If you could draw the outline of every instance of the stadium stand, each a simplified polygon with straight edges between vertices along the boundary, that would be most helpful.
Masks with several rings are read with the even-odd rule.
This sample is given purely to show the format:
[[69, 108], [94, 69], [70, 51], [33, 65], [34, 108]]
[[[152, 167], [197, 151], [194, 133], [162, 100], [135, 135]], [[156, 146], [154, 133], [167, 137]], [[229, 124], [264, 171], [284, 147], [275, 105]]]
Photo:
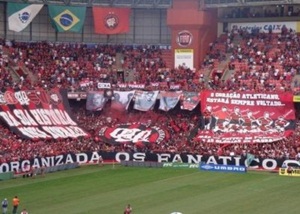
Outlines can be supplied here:
[[[58, 87], [65, 88], [73, 92], [84, 92], [97, 90], [97, 82], [110, 83], [113, 89], [124, 90], [128, 89], [117, 86], [123, 83], [145, 84], [145, 90], [169, 90], [171, 84], [180, 85], [181, 90], [199, 92], [206, 90], [269, 92], [289, 91], [297, 95], [300, 91], [299, 76], [300, 72], [299, 35], [292, 29], [282, 28], [280, 33], [262, 32], [256, 30], [248, 31], [237, 29], [222, 34], [211, 44], [202, 65], [199, 69], [188, 68], [183, 65], [175, 68], [170, 68], [170, 51], [155, 45], [113, 45], [45, 42], [25, 42], [0, 40], [0, 86], [3, 91], [9, 89], [31, 89], [38, 87], [49, 89]], [[71, 107], [73, 115], [81, 126], [91, 134], [90, 138], [64, 139], [47, 139], [25, 140], [12, 133], [4, 122], [0, 127], [0, 164], [20, 160], [91, 151], [111, 151], [188, 153], [220, 156], [244, 155], [250, 153], [262, 158], [279, 158], [300, 160], [300, 146], [299, 141], [300, 133], [299, 118], [297, 118], [295, 133], [283, 140], [270, 143], [230, 144], [205, 143], [194, 138], [201, 125], [201, 115], [198, 110], [188, 111], [181, 110], [179, 104], [173, 111], [165, 112], [158, 110], [157, 106], [146, 114], [130, 107], [125, 113], [118, 114], [111, 111], [109, 102], [101, 112], [88, 112], [83, 101], [71, 101]], [[117, 124], [129, 123], [134, 124], [138, 122], [146, 126], [159, 127], [167, 130], [169, 135], [163, 142], [148, 144], [111, 144], [104, 142], [98, 137], [99, 127], [112, 127]], [[262, 17], [261, 13], [242, 11], [244, 12], [232, 12], [230, 16], [253, 17]], [[281, 16], [279, 14], [266, 11], [265, 17]], [[164, 83], [157, 86], [150, 83]], [[124, 75], [117, 74], [120, 69]]]

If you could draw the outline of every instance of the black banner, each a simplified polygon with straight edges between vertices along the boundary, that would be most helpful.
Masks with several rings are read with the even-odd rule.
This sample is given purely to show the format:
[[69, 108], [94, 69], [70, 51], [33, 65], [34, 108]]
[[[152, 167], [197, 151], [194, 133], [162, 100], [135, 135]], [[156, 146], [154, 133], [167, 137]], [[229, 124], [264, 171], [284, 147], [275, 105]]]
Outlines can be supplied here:
[[[96, 151], [92, 152], [86, 152], [74, 154], [69, 154], [53, 156], [42, 158], [38, 157], [30, 160], [13, 161], [8, 163], [0, 163], [0, 173], [4, 172], [15, 171], [19, 171], [25, 167], [29, 165], [35, 168], [40, 168], [41, 166], [48, 167], [71, 163], [87, 164], [92, 163], [98, 163], [100, 155], [105, 162], [137, 161], [142, 162], [148, 161], [162, 163], [160, 162], [164, 162], [179, 163], [177, 162], [190, 163], [220, 164], [224, 165], [245, 166], [246, 161], [246, 157], [242, 156], [213, 156], [194, 154], [163, 153], [148, 153], [138, 152], [134, 153], [126, 152], [101, 152]], [[293, 160], [280, 159], [266, 158], [254, 158], [249, 168], [250, 169], [271, 170], [269, 171], [277, 170], [283, 166], [287, 166], [300, 167], [299, 161]]]

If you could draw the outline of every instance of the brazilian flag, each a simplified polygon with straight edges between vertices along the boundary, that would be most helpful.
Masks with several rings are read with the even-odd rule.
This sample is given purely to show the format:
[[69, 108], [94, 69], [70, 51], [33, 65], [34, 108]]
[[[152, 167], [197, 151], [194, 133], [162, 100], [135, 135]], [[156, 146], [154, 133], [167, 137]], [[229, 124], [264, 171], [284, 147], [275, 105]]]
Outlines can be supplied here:
[[51, 21], [55, 29], [59, 32], [71, 31], [72, 32], [81, 32], [84, 23], [86, 12], [86, 7], [65, 6], [49, 5], [48, 4], [49, 15], [51, 19]]

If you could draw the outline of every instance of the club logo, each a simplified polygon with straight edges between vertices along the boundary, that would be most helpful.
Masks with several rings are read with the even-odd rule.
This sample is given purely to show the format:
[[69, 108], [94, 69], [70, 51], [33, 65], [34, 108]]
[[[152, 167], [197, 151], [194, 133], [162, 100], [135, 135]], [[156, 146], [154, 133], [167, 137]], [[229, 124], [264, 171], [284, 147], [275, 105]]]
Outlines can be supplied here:
[[7, 104], [10, 105], [14, 105], [18, 103], [18, 101], [15, 97], [15, 96], [14, 92], [10, 91], [6, 91], [4, 94], [4, 98]]
[[31, 102], [37, 105], [41, 102], [39, 96], [38, 97], [37, 92], [39, 91], [29, 90], [25, 92], [27, 93], [26, 94], [30, 101]]
[[104, 127], [100, 129], [99, 134], [99, 135], [104, 141], [115, 144], [124, 143], [136, 143], [140, 142], [147, 143], [159, 143], [166, 138], [166, 131], [158, 127], [148, 127], [142, 124], [121, 124], [123, 125], [118, 125], [114, 127]]
[[104, 19], [104, 23], [106, 27], [110, 29], [114, 29], [118, 26], [119, 22], [119, 19], [114, 13], [110, 12]]
[[190, 45], [192, 41], [193, 37], [191, 33], [190, 32], [185, 30], [186, 31], [182, 31], [178, 33], [176, 40], [177, 44], [182, 47], [186, 47]]
[[61, 103], [62, 102], [62, 98], [60, 94], [55, 92], [56, 91], [50, 91], [49, 94], [50, 100], [52, 104], [57, 105]]
[[26, 11], [27, 12], [20, 13], [19, 15], [19, 19], [22, 23], [26, 23], [29, 19], [30, 17], [30, 13]]
[[201, 168], [206, 170], [210, 170], [214, 168], [213, 166], [206, 164], [202, 165], [201, 164]]

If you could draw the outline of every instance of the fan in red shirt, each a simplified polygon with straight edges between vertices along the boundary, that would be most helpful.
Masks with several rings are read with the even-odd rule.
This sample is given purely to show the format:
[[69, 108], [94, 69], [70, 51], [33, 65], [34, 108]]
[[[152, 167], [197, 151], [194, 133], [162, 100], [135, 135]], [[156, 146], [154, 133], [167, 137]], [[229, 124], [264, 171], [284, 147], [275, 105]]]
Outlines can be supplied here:
[[129, 204], [125, 207], [124, 214], [131, 214], [132, 212], [132, 208], [130, 204]]

